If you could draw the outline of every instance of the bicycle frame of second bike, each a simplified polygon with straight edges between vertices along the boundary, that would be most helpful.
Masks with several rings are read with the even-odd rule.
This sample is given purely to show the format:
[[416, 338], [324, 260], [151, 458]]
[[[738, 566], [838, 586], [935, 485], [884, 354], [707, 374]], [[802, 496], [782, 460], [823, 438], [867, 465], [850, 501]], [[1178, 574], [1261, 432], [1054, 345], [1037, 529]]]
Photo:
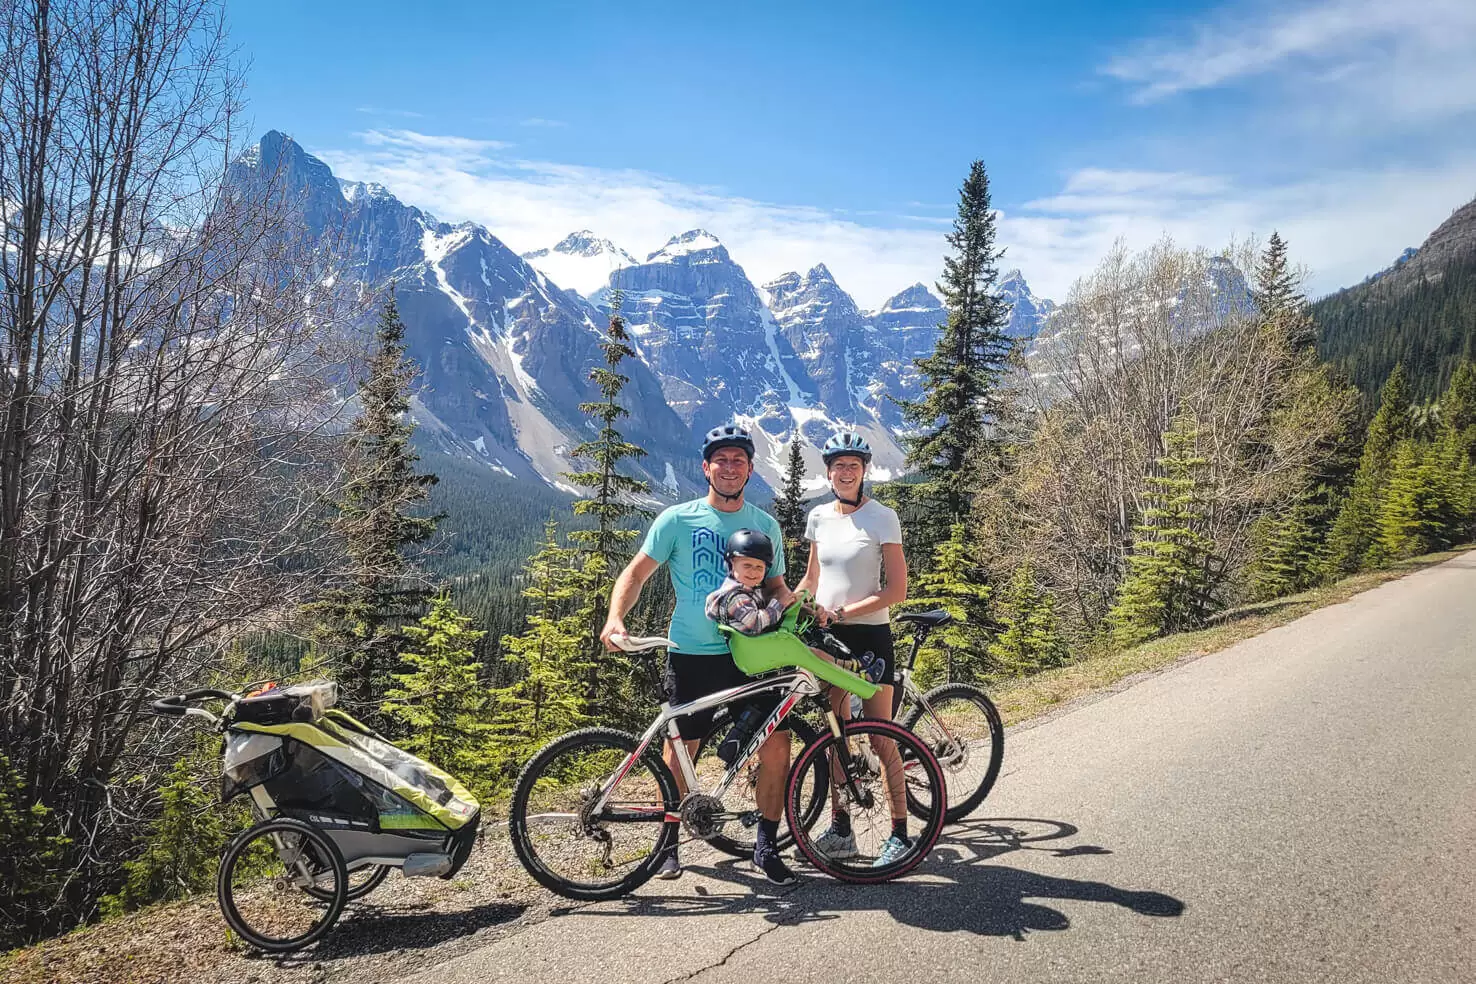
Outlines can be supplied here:
[[[689, 703], [674, 706], [664, 701], [657, 717], [641, 736], [636, 748], [622, 763], [600, 793], [592, 808], [597, 813], [602, 813], [612, 792], [653, 741], [663, 732], [670, 741], [688, 793], [703, 792], [720, 800], [735, 780], [742, 768], [779, 727], [781, 722], [803, 697], [820, 694], [820, 686], [815, 676], [802, 669], [719, 691]], [[750, 740], [747, 748], [734, 760], [715, 789], [710, 791], [699, 789], [694, 765], [675, 721], [683, 716], [739, 702], [762, 693], [781, 689], [785, 693], [775, 708]], [[828, 712], [831, 728], [839, 739], [841, 733], [838, 720]]]

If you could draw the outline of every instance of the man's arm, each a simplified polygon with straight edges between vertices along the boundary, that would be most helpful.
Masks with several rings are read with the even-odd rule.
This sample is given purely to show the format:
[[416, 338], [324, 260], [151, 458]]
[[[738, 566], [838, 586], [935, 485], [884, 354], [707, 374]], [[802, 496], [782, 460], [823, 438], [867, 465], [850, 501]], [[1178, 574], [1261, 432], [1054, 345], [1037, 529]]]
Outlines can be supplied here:
[[779, 602], [782, 606], [788, 607], [793, 601], [795, 596], [785, 582], [783, 576], [778, 575], [765, 579], [764, 587], [769, 596]]
[[638, 599], [645, 583], [660, 565], [656, 560], [643, 553], [637, 553], [617, 579], [613, 587], [606, 624], [599, 635], [607, 650], [613, 651], [617, 648], [610, 642], [611, 636], [628, 634], [623, 619]]

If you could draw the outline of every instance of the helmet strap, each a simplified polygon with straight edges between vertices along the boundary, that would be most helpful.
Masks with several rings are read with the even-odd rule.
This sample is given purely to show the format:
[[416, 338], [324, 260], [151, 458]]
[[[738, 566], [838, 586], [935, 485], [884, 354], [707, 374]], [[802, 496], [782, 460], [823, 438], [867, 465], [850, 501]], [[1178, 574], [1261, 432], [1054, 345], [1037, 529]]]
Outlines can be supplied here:
[[713, 485], [709, 477], [708, 484], [710, 490], [726, 502], [733, 502], [743, 499], [748, 479], [745, 479], [744, 486], [735, 494], [731, 494], [724, 493]]
[[865, 494], [864, 483], [864, 479], [858, 486], [857, 495], [854, 500], [847, 499], [842, 496], [832, 483], [832, 492], [838, 501], [850, 507], [859, 507]]

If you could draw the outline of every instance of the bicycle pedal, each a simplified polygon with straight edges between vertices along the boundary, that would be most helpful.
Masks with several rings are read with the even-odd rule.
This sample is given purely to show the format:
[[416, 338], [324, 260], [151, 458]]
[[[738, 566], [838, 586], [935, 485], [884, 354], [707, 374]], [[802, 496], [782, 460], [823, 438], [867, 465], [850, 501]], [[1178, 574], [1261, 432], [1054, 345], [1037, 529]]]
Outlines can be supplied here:
[[754, 810], [744, 814], [739, 818], [741, 825], [745, 828], [751, 829], [755, 827], [761, 818], [761, 811]]

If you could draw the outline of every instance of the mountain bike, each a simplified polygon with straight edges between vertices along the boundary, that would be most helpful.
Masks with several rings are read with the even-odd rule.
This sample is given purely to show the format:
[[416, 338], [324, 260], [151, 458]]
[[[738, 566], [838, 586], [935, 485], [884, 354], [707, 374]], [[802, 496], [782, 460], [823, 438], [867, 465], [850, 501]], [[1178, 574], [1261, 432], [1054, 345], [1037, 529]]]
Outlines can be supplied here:
[[[923, 693], [913, 681], [914, 662], [930, 631], [952, 622], [952, 616], [942, 609], [896, 616], [892, 621], [913, 627], [911, 645], [904, 662], [899, 653], [897, 668], [901, 681], [901, 706], [894, 718], [924, 741], [942, 766], [947, 784], [947, 823], [954, 824], [970, 814], [990, 792], [1000, 772], [1004, 748], [1003, 724], [997, 709], [983, 689], [963, 682], [946, 683]], [[909, 811], [921, 819], [932, 805], [909, 794]]]
[[[946, 683], [924, 693], [913, 680], [915, 658], [930, 631], [952, 622], [952, 616], [942, 609], [896, 616], [894, 622], [913, 626], [910, 649], [897, 660], [898, 683], [894, 719], [927, 743], [942, 767], [948, 788], [947, 824], [956, 824], [978, 807], [993, 787], [1001, 768], [1004, 745], [1003, 724], [997, 709], [983, 689], [962, 682]], [[698, 774], [711, 770], [716, 750], [733, 725], [733, 715], [721, 710], [697, 752]], [[752, 854], [754, 839], [739, 828], [709, 840], [715, 847], [738, 858]], [[917, 764], [904, 756], [909, 792], [909, 812], [921, 819], [930, 807], [910, 790], [920, 780], [913, 775]], [[802, 745], [814, 739], [819, 731], [805, 718], [795, 714], [786, 725]], [[750, 763], [734, 787], [753, 798], [757, 780], [756, 763]], [[881, 769], [878, 759], [863, 742], [857, 748], [866, 768]], [[807, 806], [806, 819], [811, 823], [823, 804], [817, 798]], [[862, 717], [861, 701], [852, 697], [852, 717]], [[789, 831], [782, 827], [779, 842], [781, 848], [788, 846]]]
[[[842, 723], [831, 711], [816, 671], [802, 666], [780, 670], [686, 704], [662, 703], [656, 718], [640, 737], [610, 728], [586, 728], [555, 739], [535, 755], [518, 778], [510, 807], [509, 832], [518, 859], [540, 884], [565, 897], [583, 900], [609, 899], [629, 893], [652, 877], [683, 830], [691, 839], [720, 840], [726, 828], [755, 825], [758, 814], [745, 797], [740, 779], [761, 746], [775, 735], [792, 710], [806, 697], [823, 706], [826, 728], [809, 740], [792, 764], [786, 783], [784, 817], [794, 843], [814, 867], [842, 881], [867, 884], [889, 881], [907, 874], [928, 855], [941, 832], [947, 807], [943, 772], [926, 743], [894, 722], [865, 719]], [[700, 774], [679, 736], [676, 720], [687, 714], [744, 703], [765, 695], [778, 695], [778, 702], [721, 775]], [[867, 766], [858, 749], [861, 741], [891, 740], [913, 764], [908, 799], [926, 807], [923, 825], [908, 852], [887, 865], [872, 866], [891, 830], [891, 817], [879, 770]], [[853, 858], [832, 859], [815, 848], [813, 827], [835, 781], [842, 802], [852, 815], [859, 853]], [[854, 692], [874, 692], [875, 684], [826, 663], [825, 678]], [[626, 652], [650, 654], [673, 645], [668, 639], [616, 637], [615, 643]], [[675, 777], [660, 756], [663, 737], [670, 739], [688, 794], [680, 796]], [[791, 626], [798, 602], [788, 615]]]

